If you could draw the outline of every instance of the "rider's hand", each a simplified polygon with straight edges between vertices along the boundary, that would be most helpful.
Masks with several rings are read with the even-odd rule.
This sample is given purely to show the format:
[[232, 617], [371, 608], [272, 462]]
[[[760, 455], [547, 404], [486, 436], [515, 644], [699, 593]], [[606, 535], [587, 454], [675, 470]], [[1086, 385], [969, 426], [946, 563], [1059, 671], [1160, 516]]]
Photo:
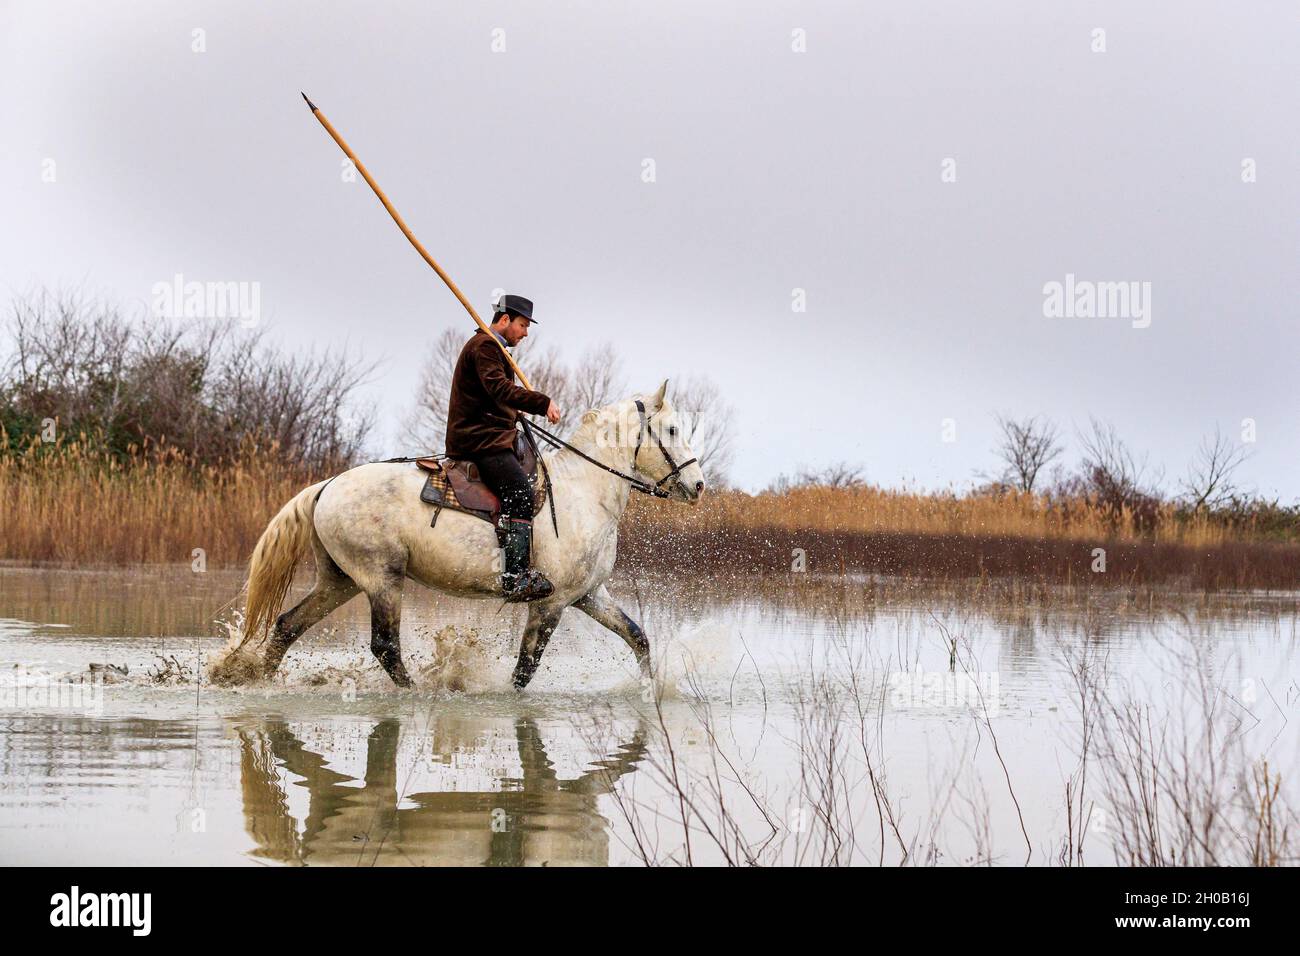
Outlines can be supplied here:
[[546, 414], [546, 417], [549, 422], [556, 425], [560, 420], [561, 414], [553, 399], [549, 404]]

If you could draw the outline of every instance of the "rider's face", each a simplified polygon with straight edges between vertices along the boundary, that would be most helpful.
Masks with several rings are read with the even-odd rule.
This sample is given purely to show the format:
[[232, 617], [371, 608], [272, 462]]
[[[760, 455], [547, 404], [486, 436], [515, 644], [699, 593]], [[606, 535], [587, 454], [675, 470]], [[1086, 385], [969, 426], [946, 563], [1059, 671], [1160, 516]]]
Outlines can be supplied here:
[[495, 328], [503, 336], [512, 348], [529, 335], [530, 320], [522, 316], [514, 316], [508, 316], [503, 326], [499, 321]]

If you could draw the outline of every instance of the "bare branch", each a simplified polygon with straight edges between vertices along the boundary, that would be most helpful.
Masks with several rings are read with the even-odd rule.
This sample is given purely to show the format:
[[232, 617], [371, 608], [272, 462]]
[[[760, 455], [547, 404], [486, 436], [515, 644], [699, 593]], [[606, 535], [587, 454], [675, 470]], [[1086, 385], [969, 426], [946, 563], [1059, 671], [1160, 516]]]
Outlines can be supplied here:
[[1250, 457], [1250, 451], [1244, 446], [1234, 446], [1230, 440], [1222, 434], [1217, 425], [1213, 435], [1204, 437], [1181, 485], [1183, 498], [1192, 509], [1216, 508], [1226, 504], [1242, 490], [1234, 482], [1234, 474], [1242, 463]]
[[1001, 433], [1001, 443], [995, 453], [1006, 466], [1004, 482], [1025, 493], [1032, 493], [1039, 475], [1044, 468], [1061, 455], [1063, 449], [1056, 426], [1049, 421], [1031, 417], [1019, 420], [998, 415], [996, 419]]

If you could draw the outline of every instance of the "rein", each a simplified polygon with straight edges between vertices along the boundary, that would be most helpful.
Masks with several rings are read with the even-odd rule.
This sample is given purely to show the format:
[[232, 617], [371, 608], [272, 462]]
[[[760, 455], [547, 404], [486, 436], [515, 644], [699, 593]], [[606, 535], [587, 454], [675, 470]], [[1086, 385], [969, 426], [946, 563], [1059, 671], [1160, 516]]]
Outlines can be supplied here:
[[595, 459], [534, 423], [530, 427], [534, 429], [555, 447], [564, 447], [596, 466], [628, 482], [633, 490], [665, 500], [670, 493], [662, 488], [663, 484], [678, 477], [682, 470], [696, 462], [698, 458], [692, 458], [678, 465], [667, 450], [659, 436], [654, 433], [650, 426], [643, 401], [635, 400], [641, 422], [633, 464], [634, 470], [641, 447], [643, 435], [647, 433], [654, 438], [671, 470], [653, 485], [634, 476], [628, 475]]
[[520, 419], [525, 437], [534, 456], [543, 478], [546, 496], [550, 503], [550, 509], [554, 534], [558, 540], [558, 528], [557, 507], [548, 468], [532, 434], [532, 428], [526, 419], [520, 415]]

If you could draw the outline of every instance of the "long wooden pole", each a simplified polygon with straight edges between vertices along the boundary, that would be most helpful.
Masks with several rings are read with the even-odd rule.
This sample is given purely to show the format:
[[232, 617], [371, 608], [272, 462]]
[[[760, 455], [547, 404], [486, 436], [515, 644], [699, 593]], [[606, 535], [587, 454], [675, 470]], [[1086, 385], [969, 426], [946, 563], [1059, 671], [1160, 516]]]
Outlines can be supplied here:
[[497, 339], [453, 281], [432, 257], [415, 236], [359, 159], [326, 117], [303, 92], [303, 98], [318, 121], [351, 161], [375, 194], [401, 231], [425, 261], [437, 274], [466, 309], [480, 328], [497, 342], [510, 365], [525, 388], [532, 390], [531, 384], [506, 347]]

